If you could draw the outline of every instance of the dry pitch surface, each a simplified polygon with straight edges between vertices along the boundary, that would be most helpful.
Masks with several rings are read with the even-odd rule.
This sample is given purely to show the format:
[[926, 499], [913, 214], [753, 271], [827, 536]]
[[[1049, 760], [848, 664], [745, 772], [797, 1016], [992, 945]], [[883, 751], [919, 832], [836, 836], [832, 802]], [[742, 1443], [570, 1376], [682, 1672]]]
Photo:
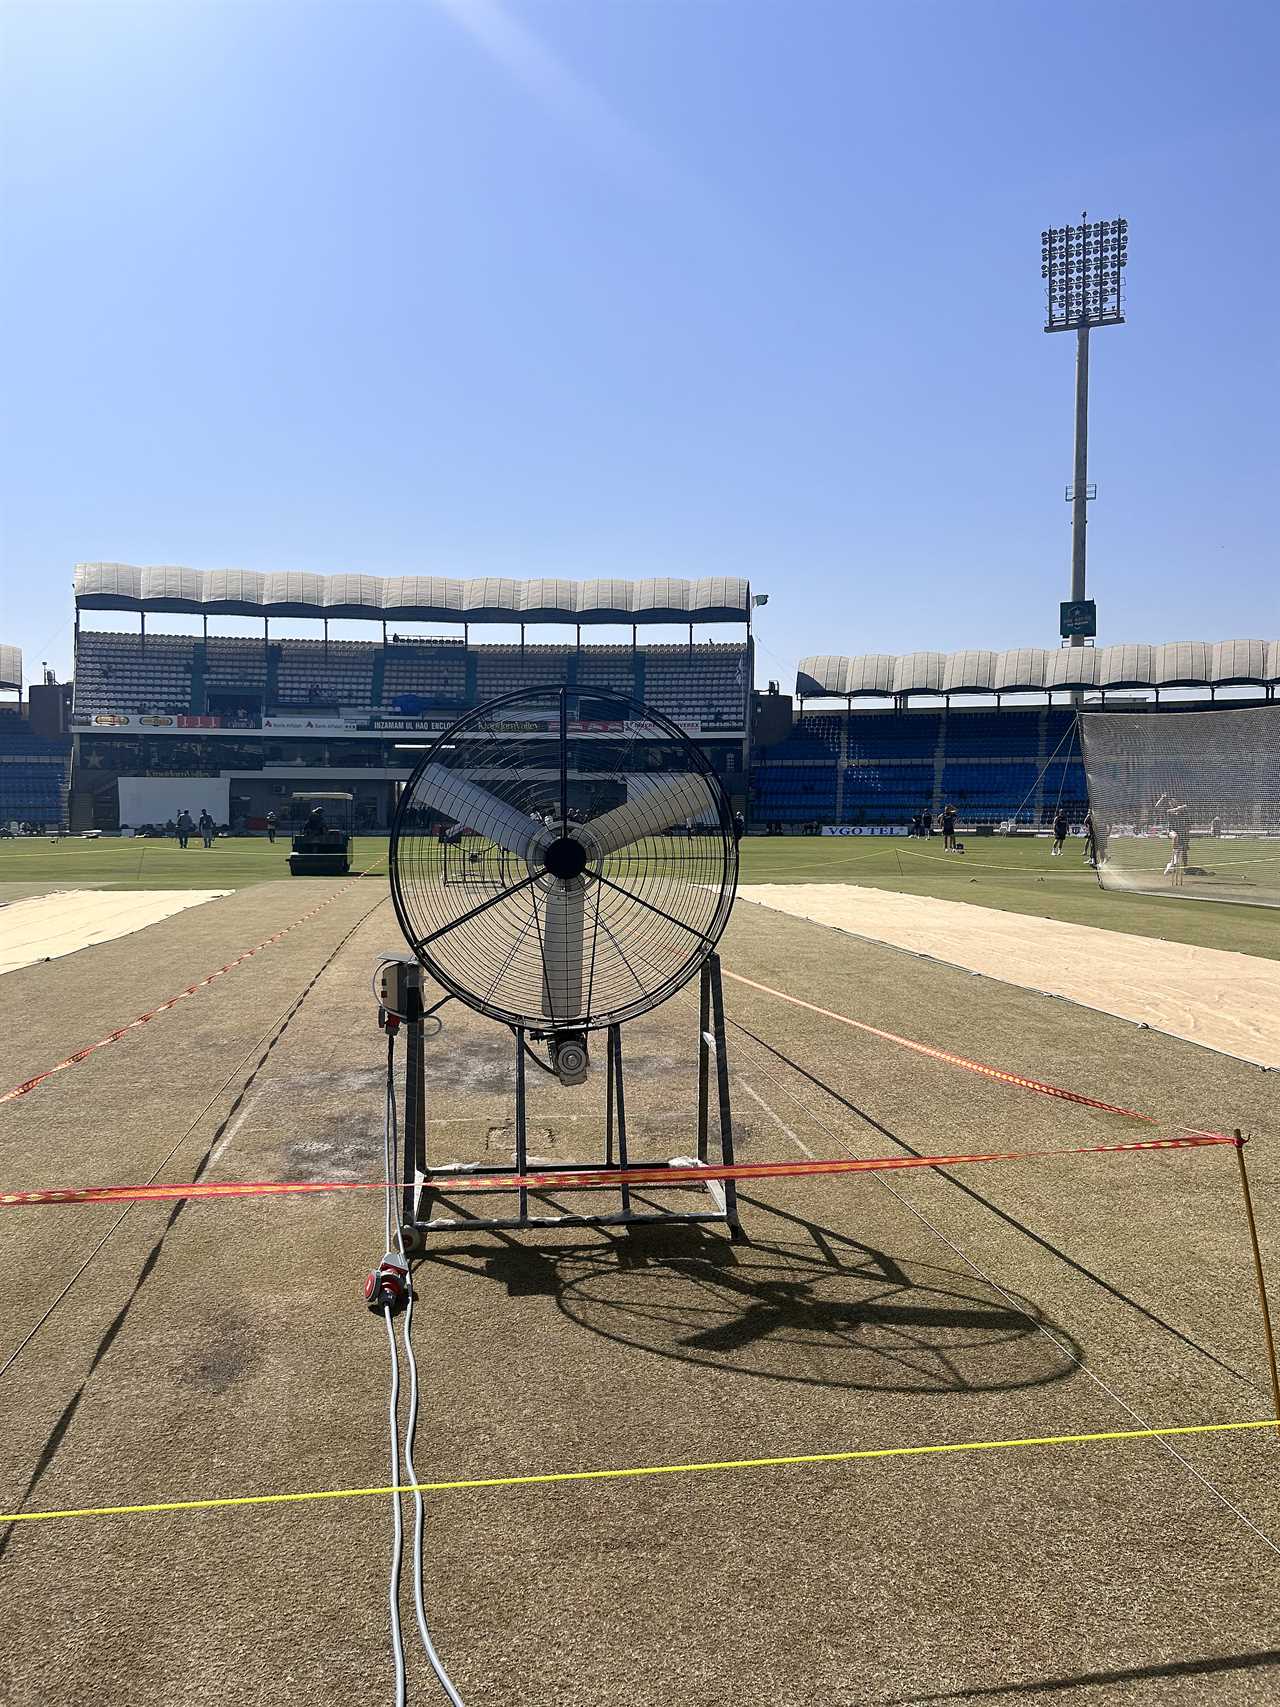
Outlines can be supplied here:
[[[418, 1270], [417, 1343], [426, 1386], [417, 1467], [424, 1480], [1053, 1435], [1271, 1415], [1232, 1152], [1211, 1150], [771, 1183], [745, 1193], [746, 1244], [695, 1231], [454, 1239]], [[429, 1499], [427, 1598], [438, 1643], [469, 1706], [834, 1707], [929, 1702], [1264, 1703], [1280, 1679], [1280, 1441], [1257, 1432], [439, 1494]], [[8, 1250], [0, 1292], [0, 1363], [83, 1266], [82, 1273], [0, 1381], [0, 1475], [6, 1511], [377, 1484], [387, 1480], [385, 1333], [359, 1296], [364, 1271], [381, 1252], [380, 1204], [354, 1194], [311, 1198], [2, 1210]], [[367, 988], [374, 955], [398, 939], [381, 880], [264, 884], [121, 940], [0, 978], [0, 1090], [152, 1007], [333, 894], [333, 902], [254, 959], [0, 1111], [4, 1187], [189, 1178], [370, 1178], [380, 1172], [382, 1043]], [[15, 1706], [283, 1702], [354, 1707], [391, 1701], [386, 1625], [389, 1505], [373, 1500], [17, 1524], [4, 1533], [0, 1698]], [[1160, 1126], [1246, 1127], [1268, 1265], [1280, 1249], [1275, 1076], [1117, 1020], [759, 908], [741, 908], [724, 944], [726, 968], [870, 1024], [1156, 1115]], [[1144, 1137], [1147, 1129], [958, 1072], [729, 982], [735, 1102], [742, 1158], [1054, 1147]], [[431, 1052], [435, 1156], [510, 1154], [505, 1035], [452, 1005]], [[627, 1029], [634, 1152], [687, 1152], [692, 1130], [694, 1000], [688, 993]], [[555, 1159], [593, 1152], [594, 1095], [533, 1083], [532, 1148]], [[410, 1699], [440, 1698], [414, 1656]]]

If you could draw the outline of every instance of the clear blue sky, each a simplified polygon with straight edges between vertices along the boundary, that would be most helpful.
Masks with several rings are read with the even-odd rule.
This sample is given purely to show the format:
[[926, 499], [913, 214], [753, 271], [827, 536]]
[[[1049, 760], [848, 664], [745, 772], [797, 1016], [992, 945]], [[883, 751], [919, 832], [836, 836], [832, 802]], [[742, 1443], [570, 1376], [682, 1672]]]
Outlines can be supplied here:
[[68, 670], [72, 565], [78, 560], [386, 573], [621, 575], [743, 573], [770, 596], [758, 674], [785, 677], [806, 652], [1053, 643], [1068, 574], [1073, 339], [1041, 333], [1040, 229], [1080, 215], [1129, 217], [1128, 325], [1094, 336], [1090, 556], [1102, 641], [1280, 635], [1277, 547], [1278, 19], [1270, 4], [851, 0], [461, 0], [91, 3], [9, 0], [2, 14], [3, 638]]

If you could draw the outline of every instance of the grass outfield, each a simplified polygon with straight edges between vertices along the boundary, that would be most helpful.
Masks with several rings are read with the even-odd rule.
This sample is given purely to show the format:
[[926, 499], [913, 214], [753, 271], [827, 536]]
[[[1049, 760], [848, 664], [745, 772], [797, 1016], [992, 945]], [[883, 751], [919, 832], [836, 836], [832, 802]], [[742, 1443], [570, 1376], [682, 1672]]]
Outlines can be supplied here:
[[[196, 836], [185, 851], [170, 840], [66, 838], [57, 842], [40, 838], [18, 838], [0, 841], [0, 882], [63, 887], [84, 886], [130, 889], [239, 888], [288, 876], [289, 837], [281, 836], [273, 846], [263, 838], [226, 839], [205, 850]], [[355, 840], [353, 871], [385, 866], [387, 843], [386, 837], [360, 837]]]
[[[1103, 892], [1081, 858], [1083, 844], [1073, 840], [1062, 859], [1051, 858], [1049, 839], [974, 838], [964, 856], [943, 855], [939, 837], [927, 845], [905, 838], [750, 838], [741, 845], [741, 880], [745, 883], [790, 882], [850, 883], [936, 897], [1162, 939], [1280, 959], [1280, 911], [1194, 900], [1189, 897]], [[184, 852], [171, 841], [0, 840], [0, 895], [6, 883], [57, 887], [98, 886], [117, 888], [241, 888], [287, 875], [288, 840], [282, 837], [273, 847], [263, 839], [226, 840], [205, 851], [197, 841]], [[354, 870], [385, 870], [386, 838], [363, 837], [356, 839]]]

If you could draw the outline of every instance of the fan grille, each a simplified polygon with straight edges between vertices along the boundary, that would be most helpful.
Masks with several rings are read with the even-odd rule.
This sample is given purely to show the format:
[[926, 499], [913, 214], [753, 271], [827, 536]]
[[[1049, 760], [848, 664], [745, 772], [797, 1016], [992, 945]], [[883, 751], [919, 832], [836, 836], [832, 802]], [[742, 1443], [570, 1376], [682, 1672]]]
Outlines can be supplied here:
[[416, 766], [399, 802], [390, 849], [392, 895], [399, 922], [416, 956], [443, 987], [483, 1014], [536, 1031], [595, 1028], [633, 1017], [661, 1003], [691, 978], [719, 939], [732, 908], [737, 876], [737, 852], [729, 799], [707, 758], [670, 719], [628, 698], [550, 687], [512, 693], [468, 713], [440, 736]]

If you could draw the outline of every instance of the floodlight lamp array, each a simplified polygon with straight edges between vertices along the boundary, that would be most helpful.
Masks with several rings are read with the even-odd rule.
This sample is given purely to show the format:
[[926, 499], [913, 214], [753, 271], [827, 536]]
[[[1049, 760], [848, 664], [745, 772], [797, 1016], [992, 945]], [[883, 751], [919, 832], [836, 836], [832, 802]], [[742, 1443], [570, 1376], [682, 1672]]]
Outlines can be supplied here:
[[1089, 222], [1042, 231], [1042, 278], [1046, 281], [1047, 309], [1045, 331], [1072, 330], [1090, 326], [1123, 323], [1122, 276], [1127, 263], [1128, 228], [1126, 219]]

